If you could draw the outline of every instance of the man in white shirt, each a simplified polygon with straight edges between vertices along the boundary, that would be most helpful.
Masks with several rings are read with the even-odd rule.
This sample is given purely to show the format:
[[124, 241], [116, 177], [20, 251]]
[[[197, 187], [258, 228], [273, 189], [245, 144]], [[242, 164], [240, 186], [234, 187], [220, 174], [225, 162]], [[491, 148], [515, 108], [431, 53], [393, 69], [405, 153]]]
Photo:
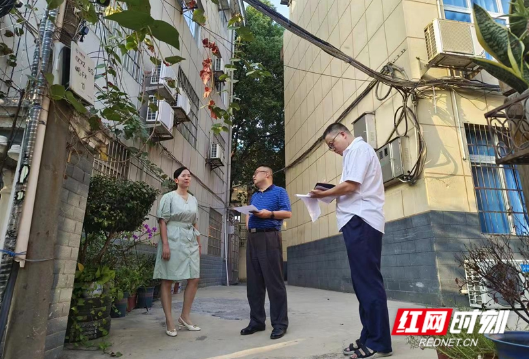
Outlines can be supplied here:
[[337, 196], [337, 221], [339, 229], [343, 234], [349, 261], [354, 291], [359, 301], [360, 318], [363, 326], [360, 338], [344, 349], [344, 353], [352, 358], [372, 358], [388, 356], [392, 354], [390, 328], [387, 304], [387, 298], [380, 269], [382, 241], [385, 221], [383, 212], [384, 190], [380, 163], [373, 148], [360, 137], [355, 138], [343, 124], [333, 123], [325, 130], [323, 137], [331, 151], [343, 156], [343, 169], [340, 184], [326, 191], [316, 190], [311, 191], [311, 197], [318, 198]]

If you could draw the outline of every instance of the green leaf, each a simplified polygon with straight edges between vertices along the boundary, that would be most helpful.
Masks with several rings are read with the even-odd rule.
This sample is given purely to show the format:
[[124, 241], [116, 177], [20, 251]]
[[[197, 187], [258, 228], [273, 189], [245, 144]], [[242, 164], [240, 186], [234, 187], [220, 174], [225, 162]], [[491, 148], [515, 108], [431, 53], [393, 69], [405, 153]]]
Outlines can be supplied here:
[[25, 33], [24, 32], [23, 28], [15, 28], [15, 33], [17, 36], [21, 36]]
[[96, 131], [100, 129], [101, 128], [100, 123], [100, 118], [97, 116], [91, 116], [88, 121], [90, 126], [90, 128], [92, 131]]
[[516, 75], [510, 68], [494, 61], [478, 58], [472, 59], [480, 66], [494, 77], [501, 81], [505, 83], [520, 93], [524, 92], [529, 86], [529, 83], [524, 80]]
[[116, 22], [123, 27], [136, 31], [138, 31], [143, 28], [154, 24], [155, 20], [151, 17], [150, 13], [148, 13], [132, 10], [126, 10], [126, 11], [115, 13], [105, 17], [106, 19], [111, 20]]
[[150, 59], [151, 62], [156, 65], [160, 65], [161, 64], [161, 60], [160, 60], [155, 57], [151, 56]]
[[178, 56], [172, 56], [170, 57], [166, 57], [165, 60], [167, 62], [171, 64], [171, 65], [174, 64], [178, 63], [184, 60], [185, 60], [185, 58]]
[[211, 0], [214, 4], [219, 5], [219, 0]]
[[192, 20], [197, 23], [203, 26], [206, 22], [206, 18], [202, 9], [195, 9], [193, 13]]
[[83, 114], [87, 113], [87, 109], [76, 99], [74, 95], [71, 91], [67, 91], [66, 94], [66, 98], [71, 105], [73, 106], [75, 110], [82, 114]]
[[229, 75], [227, 74], [223, 74], [225, 75], [221, 75], [219, 78], [219, 81], [224, 81], [229, 78]]
[[45, 78], [48, 83], [48, 84], [52, 85], [54, 82], [54, 75], [50, 73], [44, 73], [44, 76]]
[[[513, 0], [510, 7], [509, 16], [509, 24], [511, 32], [517, 37], [521, 37], [525, 32], [527, 28], [527, 22], [529, 19], [529, 12], [527, 9], [529, 6], [529, 0]], [[529, 44], [525, 41], [526, 46]], [[503, 8], [504, 12], [508, 9], [504, 9]]]
[[153, 36], [159, 40], [164, 42], [178, 49], [179, 49], [179, 33], [175, 27], [164, 21], [159, 20], [155, 20], [150, 26], [151, 31]]
[[106, 64], [104, 63], [100, 63], [102, 64], [98, 64], [95, 68], [96, 69], [101, 69], [106, 67]]
[[149, 0], [124, 0], [125, 4], [126, 3], [129, 10], [133, 10], [143, 12], [149, 14], [151, 13], [151, 9], [150, 5]]
[[240, 37], [241, 41], [251, 42], [254, 38], [254, 36], [249, 27], [244, 26], [239, 28], [236, 31], [238, 36]]
[[486, 10], [485, 10], [475, 3], [473, 15], [476, 26], [476, 33], [478, 40], [485, 50], [505, 66], [511, 66], [511, 64], [508, 53], [509, 43], [511, 44], [512, 51], [515, 58], [522, 58], [523, 50], [520, 40], [515, 36], [506, 28], [495, 22]]
[[47, 0], [48, 6], [48, 10], [50, 10], [58, 8], [64, 1], [65, 0]]
[[66, 94], [66, 90], [64, 86], [56, 84], [54, 85], [52, 85], [50, 89], [50, 97], [54, 100], [60, 100], [64, 99]]
[[4, 36], [10, 38], [8, 37], [13, 37], [14, 35], [14, 33], [10, 30], [5, 30]]
[[[508, 57], [510, 62], [511, 68], [515, 74], [519, 77], [523, 77], [522, 70], [523, 72], [523, 56], [521, 56], [518, 58], [515, 57], [512, 50], [512, 46], [508, 43], [508, 48], [507, 46], [508, 52]], [[520, 43], [523, 48], [523, 45], [520, 41]], [[523, 54], [523, 50], [522, 53]]]
[[149, 103], [149, 109], [153, 112], [159, 111], [158, 110], [158, 106], [154, 103], [150, 102], [152, 103]]
[[98, 15], [92, 3], [91, 2], [89, 6], [87, 12], [85, 12], [85, 20], [92, 24], [96, 24], [98, 20]]

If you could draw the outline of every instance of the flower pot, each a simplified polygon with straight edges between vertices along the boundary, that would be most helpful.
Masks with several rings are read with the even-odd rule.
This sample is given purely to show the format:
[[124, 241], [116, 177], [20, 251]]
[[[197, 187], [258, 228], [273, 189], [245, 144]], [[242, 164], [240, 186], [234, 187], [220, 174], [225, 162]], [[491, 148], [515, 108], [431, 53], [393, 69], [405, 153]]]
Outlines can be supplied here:
[[95, 298], [101, 296], [104, 288], [103, 285], [94, 282], [90, 285], [89, 289], [83, 290], [83, 297], [86, 298]]
[[81, 336], [87, 340], [97, 339], [108, 334], [111, 319], [110, 315], [111, 311], [111, 297], [107, 295], [104, 296], [84, 299], [84, 304], [77, 304], [77, 311], [74, 313], [70, 312], [67, 327], [67, 341], [73, 343], [81, 341]]
[[135, 308], [136, 306], [136, 301], [137, 295], [135, 294], [133, 295], [128, 297], [127, 313], [128, 312], [129, 312]]
[[125, 317], [127, 311], [128, 303], [128, 294], [126, 298], [125, 296], [120, 300], [115, 300], [113, 304], [113, 307], [110, 313], [111, 317], [114, 318], [120, 318]]
[[154, 287], [141, 287], [137, 289], [138, 300], [136, 306], [136, 308], [148, 308], [152, 307], [154, 290]]
[[524, 359], [529, 358], [529, 332], [515, 331], [507, 332], [503, 334], [485, 334], [486, 337], [491, 340], [495, 343], [496, 349], [498, 355], [498, 359]]
[[154, 302], [155, 301], [159, 299], [160, 299], [161, 291], [161, 284], [159, 284], [154, 287], [153, 298]]

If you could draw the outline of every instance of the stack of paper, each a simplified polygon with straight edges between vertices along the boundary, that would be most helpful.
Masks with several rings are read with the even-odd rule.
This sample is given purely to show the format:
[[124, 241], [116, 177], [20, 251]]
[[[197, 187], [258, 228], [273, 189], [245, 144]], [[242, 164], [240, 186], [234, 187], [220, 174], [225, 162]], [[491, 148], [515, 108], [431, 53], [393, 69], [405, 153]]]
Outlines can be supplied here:
[[234, 210], [244, 214], [248, 215], [252, 212], [255, 212], [259, 211], [254, 205], [251, 205], [247, 206], [237, 207], [231, 208]]
[[327, 204], [331, 203], [336, 198], [335, 196], [329, 197], [319, 198], [319, 199], [310, 197], [310, 194], [302, 195], [304, 194], [296, 194], [296, 196], [302, 200], [307, 208], [313, 223], [318, 219], [321, 213], [321, 210], [318, 202], [320, 201]]

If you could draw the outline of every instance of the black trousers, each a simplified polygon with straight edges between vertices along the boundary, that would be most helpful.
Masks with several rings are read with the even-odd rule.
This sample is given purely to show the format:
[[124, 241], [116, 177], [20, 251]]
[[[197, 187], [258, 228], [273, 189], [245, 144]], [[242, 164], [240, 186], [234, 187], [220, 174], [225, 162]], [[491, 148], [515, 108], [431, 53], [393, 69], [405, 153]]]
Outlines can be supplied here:
[[360, 341], [369, 348], [379, 352], [387, 353], [392, 351], [389, 319], [386, 294], [380, 269], [382, 242], [383, 234], [373, 228], [359, 217], [355, 215], [342, 229], [349, 260], [352, 281], [354, 290], [359, 302], [359, 310], [362, 327]]
[[287, 297], [285, 284], [283, 278], [283, 267], [282, 244], [281, 232], [266, 232], [248, 233], [247, 250], [246, 254], [247, 272], [247, 295], [251, 312], [250, 326], [265, 326], [266, 314], [264, 306], [266, 290], [267, 290], [270, 303], [270, 315], [271, 323], [273, 328], [286, 329], [288, 326], [287, 303]]

